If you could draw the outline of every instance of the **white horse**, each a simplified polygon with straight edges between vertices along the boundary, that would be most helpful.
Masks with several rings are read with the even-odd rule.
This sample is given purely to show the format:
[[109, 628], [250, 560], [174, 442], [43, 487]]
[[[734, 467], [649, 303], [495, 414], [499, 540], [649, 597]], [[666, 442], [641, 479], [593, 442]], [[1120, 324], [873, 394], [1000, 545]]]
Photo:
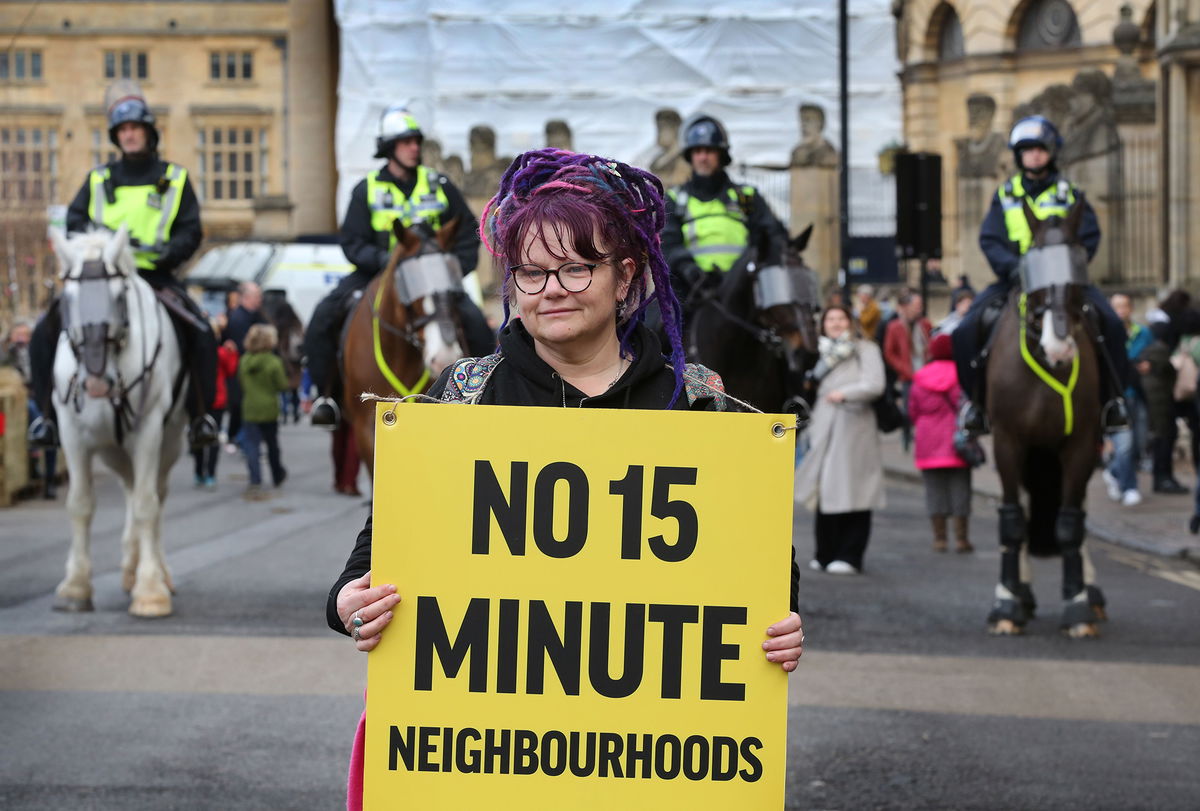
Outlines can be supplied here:
[[55, 359], [53, 401], [69, 473], [67, 505], [72, 527], [72, 540], [63, 581], [56, 587], [56, 610], [93, 611], [89, 530], [95, 507], [92, 459], [96, 454], [120, 477], [126, 497], [126, 521], [122, 541], [122, 585], [132, 596], [129, 613], [146, 618], [170, 615], [173, 586], [162, 552], [161, 524], [169, 471], [181, 452], [186, 416], [180, 391], [186, 391], [181, 354], [169, 313], [137, 271], [124, 225], [116, 234], [101, 230], [65, 238], [55, 233], [54, 246], [61, 264], [63, 326]]

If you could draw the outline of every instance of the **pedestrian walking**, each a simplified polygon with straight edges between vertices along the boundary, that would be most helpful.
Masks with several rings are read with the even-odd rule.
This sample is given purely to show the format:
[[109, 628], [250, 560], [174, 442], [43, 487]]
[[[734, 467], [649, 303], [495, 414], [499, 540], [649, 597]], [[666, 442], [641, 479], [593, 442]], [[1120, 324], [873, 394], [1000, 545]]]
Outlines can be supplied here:
[[[237, 374], [239, 358], [235, 344], [230, 340], [226, 340], [217, 350], [217, 367], [215, 395], [208, 413], [212, 416], [219, 431], [227, 410], [228, 398], [228, 380]], [[192, 448], [194, 464], [195, 486], [214, 490], [216, 486], [215, 474], [220, 450], [219, 442], [199, 448]], [[212, 323], [214, 334], [220, 334], [220, 326], [215, 318]]]
[[954, 437], [958, 410], [962, 397], [952, 353], [952, 342], [949, 334], [939, 334], [932, 339], [929, 348], [929, 362], [915, 374], [909, 400], [909, 411], [914, 433], [914, 464], [921, 471], [925, 489], [926, 510], [930, 518], [933, 534], [932, 548], [936, 552], [946, 552], [948, 547], [947, 530], [948, 518], [953, 518], [957, 552], [968, 553], [974, 551], [969, 539], [969, 524], [971, 493], [971, 467], [955, 450]]
[[[444, 401], [468, 401], [483, 405], [688, 410], [719, 410], [725, 401], [720, 377], [702, 367], [685, 366], [678, 305], [658, 236], [665, 213], [660, 182], [647, 172], [609, 159], [552, 149], [524, 153], [513, 161], [484, 212], [484, 233], [503, 273], [504, 313], [517, 314], [502, 327], [498, 354], [461, 361], [445, 370], [428, 394]], [[401, 598], [393, 585], [370, 582], [372, 524], [369, 518], [346, 565], [327, 598], [327, 622], [333, 630], [352, 636], [359, 651], [375, 649]], [[803, 631], [795, 606], [797, 575], [792, 559], [792, 612], [767, 630], [766, 658], [789, 672], [795, 669], [802, 651]], [[361, 808], [363, 720], [360, 724], [350, 772], [348, 808]], [[658, 338], [642, 323], [649, 303], [658, 302], [670, 345], [665, 359]]]
[[1141, 451], [1145, 444], [1146, 410], [1145, 395], [1142, 388], [1142, 375], [1150, 369], [1150, 364], [1140, 359], [1142, 354], [1155, 340], [1150, 330], [1132, 319], [1132, 300], [1127, 294], [1117, 293], [1110, 296], [1110, 304], [1124, 325], [1127, 333], [1126, 354], [1134, 371], [1124, 394], [1130, 418], [1128, 427], [1110, 435], [1113, 448], [1110, 460], [1102, 474], [1109, 497], [1130, 508], [1143, 502], [1138, 486], [1137, 475]]
[[879, 346], [861, 336], [847, 307], [827, 307], [822, 317], [822, 334], [819, 340], [819, 359], [812, 378], [818, 382], [815, 402], [805, 440], [810, 445], [796, 473], [796, 499], [815, 514], [815, 555], [809, 567], [832, 574], [860, 574], [871, 529], [872, 511], [885, 506], [881, 447], [872, 403], [884, 392], [884, 368]]
[[249, 500], [257, 500], [263, 496], [260, 457], [260, 446], [265, 444], [274, 486], [281, 487], [288, 473], [282, 464], [278, 438], [278, 422], [280, 410], [278, 393], [288, 388], [288, 382], [281, 359], [274, 352], [278, 339], [275, 327], [264, 324], [255, 324], [249, 328], [244, 344], [246, 351], [240, 360], [238, 374], [242, 388], [241, 416], [242, 448], [246, 458], [250, 483], [245, 495]]

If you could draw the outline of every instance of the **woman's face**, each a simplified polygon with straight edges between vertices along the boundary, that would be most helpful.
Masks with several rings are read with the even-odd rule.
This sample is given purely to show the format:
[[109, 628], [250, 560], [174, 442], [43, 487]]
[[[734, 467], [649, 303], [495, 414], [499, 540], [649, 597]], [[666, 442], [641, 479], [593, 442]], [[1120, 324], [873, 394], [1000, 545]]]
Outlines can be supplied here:
[[[590, 285], [581, 292], [567, 292], [554, 275], [546, 276], [546, 287], [539, 293], [527, 294], [514, 287], [518, 313], [526, 329], [537, 343], [568, 352], [572, 346], [586, 346], [604, 340], [611, 334], [615, 340], [617, 303], [626, 297], [634, 268], [632, 260], [626, 259], [619, 263], [612, 258], [598, 262], [580, 256], [568, 245], [563, 244], [548, 226], [545, 237], [551, 247], [549, 251], [535, 227], [525, 237], [519, 263], [535, 265], [546, 270], [555, 270], [567, 263], [583, 263], [595, 266]], [[606, 250], [594, 234], [594, 244]]]
[[836, 339], [846, 333], [850, 326], [850, 320], [842, 310], [838, 309], [831, 309], [826, 311], [823, 318], [823, 333], [829, 337]]

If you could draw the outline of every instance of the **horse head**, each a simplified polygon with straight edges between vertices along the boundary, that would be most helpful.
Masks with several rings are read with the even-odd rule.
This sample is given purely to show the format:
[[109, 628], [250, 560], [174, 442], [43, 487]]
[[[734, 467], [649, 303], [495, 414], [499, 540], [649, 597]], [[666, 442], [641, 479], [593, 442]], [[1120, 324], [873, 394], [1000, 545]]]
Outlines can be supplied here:
[[1025, 296], [1026, 328], [1040, 335], [1040, 345], [1047, 359], [1054, 365], [1069, 363], [1075, 358], [1078, 348], [1072, 329], [1083, 319], [1083, 293], [1088, 282], [1086, 250], [1078, 242], [1078, 231], [1083, 211], [1081, 203], [1077, 201], [1071, 206], [1065, 218], [1054, 216], [1041, 220], [1034, 214], [1027, 200], [1023, 202], [1024, 215], [1033, 234], [1031, 246], [1023, 258], [1019, 270], [1022, 292]]
[[459, 220], [454, 217], [435, 233], [423, 221], [407, 229], [398, 219], [394, 227], [398, 242], [398, 258], [393, 279], [394, 292], [409, 313], [407, 338], [421, 353], [426, 366], [435, 378], [446, 367], [463, 355], [466, 343], [456, 300], [463, 290], [461, 265], [452, 251]]
[[[753, 272], [754, 297], [756, 320], [766, 328], [773, 341], [776, 341], [786, 363], [789, 380], [788, 390], [791, 397], [799, 396], [802, 386], [800, 381], [817, 346], [816, 314], [819, 308], [819, 284], [816, 273], [803, 262], [802, 253], [811, 235], [811, 225], [796, 237], [788, 241], [779, 253], [783, 260], [782, 264], [756, 268]], [[759, 255], [766, 255], [765, 246], [759, 250]]]
[[54, 249], [60, 263], [60, 277], [63, 282], [61, 305], [65, 332], [75, 357], [86, 374], [84, 388], [89, 397], [107, 397], [115, 380], [109, 372], [111, 350], [114, 355], [124, 348], [129, 333], [128, 292], [136, 276], [136, 267], [130, 245], [128, 229], [123, 224], [116, 234], [102, 230], [66, 237], [56, 231], [51, 233]]

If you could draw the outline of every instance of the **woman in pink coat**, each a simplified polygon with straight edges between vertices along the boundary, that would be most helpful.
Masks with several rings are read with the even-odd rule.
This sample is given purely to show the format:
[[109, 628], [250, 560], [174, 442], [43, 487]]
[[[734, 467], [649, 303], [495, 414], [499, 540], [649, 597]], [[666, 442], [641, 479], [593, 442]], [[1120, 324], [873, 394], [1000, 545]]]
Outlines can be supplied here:
[[938, 334], [929, 345], [929, 362], [915, 373], [909, 398], [909, 413], [915, 437], [914, 460], [924, 479], [927, 509], [933, 529], [933, 549], [937, 552], [947, 551], [947, 516], [953, 516], [958, 553], [973, 552], [968, 533], [971, 491], [971, 468], [957, 455], [953, 440], [961, 395], [952, 355], [951, 340], [949, 334]]

